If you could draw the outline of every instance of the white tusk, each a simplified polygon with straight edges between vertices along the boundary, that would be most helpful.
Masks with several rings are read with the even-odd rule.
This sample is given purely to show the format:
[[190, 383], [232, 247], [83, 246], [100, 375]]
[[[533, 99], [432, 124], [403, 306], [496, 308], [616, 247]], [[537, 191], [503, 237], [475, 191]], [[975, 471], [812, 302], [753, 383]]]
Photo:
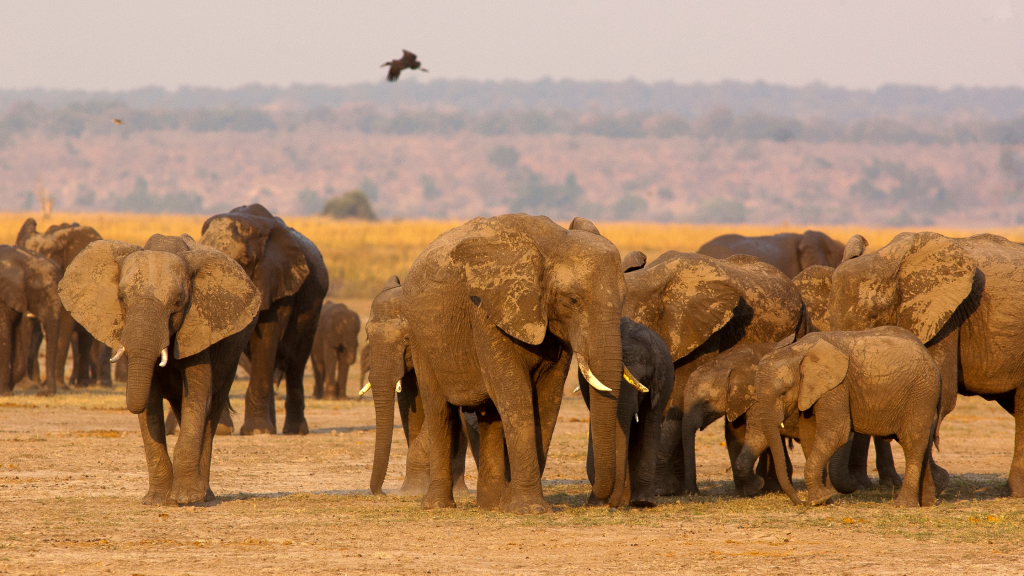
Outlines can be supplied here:
[[639, 423], [639, 419], [638, 414], [639, 413], [635, 414], [635, 420], [638, 424]]
[[400, 378], [396, 384], [396, 388], [395, 389], [396, 393], [401, 393], [402, 391], [402, 383]]
[[780, 422], [780, 427], [784, 429], [785, 427], [784, 420], [781, 424]]
[[580, 390], [581, 390], [579, 385], [578, 384], [572, 392], [572, 394], [575, 394], [580, 392]]
[[649, 389], [646, 387], [635, 378], [628, 369], [627, 367], [623, 366], [623, 375], [626, 381], [632, 386], [640, 392], [645, 393], [649, 392]]
[[165, 347], [161, 352], [161, 356], [159, 364], [160, 367], [165, 367], [168, 361], [168, 355], [167, 350]]
[[25, 314], [27, 318], [36, 318], [38, 317], [34, 314], [30, 312], [26, 312]]
[[122, 345], [117, 351], [110, 359], [110, 363], [114, 363], [118, 361], [122, 356], [125, 351], [125, 347]]
[[360, 396], [364, 395], [371, 387], [371, 386], [370, 382], [368, 382], [359, 390], [358, 395]]
[[587, 382], [596, 390], [606, 392], [612, 392], [612, 390], [603, 384], [591, 371], [585, 359], [580, 354], [578, 357], [578, 364]]

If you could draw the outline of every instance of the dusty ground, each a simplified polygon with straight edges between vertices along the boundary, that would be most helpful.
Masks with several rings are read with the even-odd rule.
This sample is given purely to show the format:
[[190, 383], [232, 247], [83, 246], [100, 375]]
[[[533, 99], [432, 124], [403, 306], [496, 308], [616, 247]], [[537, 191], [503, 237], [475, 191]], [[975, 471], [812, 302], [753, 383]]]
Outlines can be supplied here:
[[[307, 401], [308, 436], [219, 437], [215, 440], [212, 486], [220, 500], [196, 507], [156, 508], [139, 504], [148, 482], [136, 417], [125, 411], [123, 391], [87, 390], [41, 400], [23, 393], [0, 401], [0, 574], [146, 574], [346, 573], [519, 574], [575, 573], [793, 573], [811, 568], [823, 573], [1024, 573], [1024, 502], [999, 497], [1010, 463], [1014, 421], [993, 403], [965, 397], [944, 425], [939, 461], [953, 473], [953, 484], [934, 509], [901, 510], [891, 507], [892, 492], [880, 489], [838, 498], [833, 504], [811, 510], [795, 507], [779, 494], [746, 500], [735, 497], [718, 422], [699, 436], [701, 497], [665, 499], [657, 509], [615, 511], [584, 507], [588, 488], [584, 466], [588, 415], [579, 396], [565, 398], [545, 478], [545, 495], [556, 511], [543, 516], [523, 517], [481, 511], [464, 495], [455, 510], [424, 512], [415, 498], [368, 495], [374, 429], [371, 401]], [[400, 487], [405, 455], [404, 438], [396, 433], [386, 491]], [[233, 391], [235, 408], [241, 408], [246, 381], [238, 381]], [[796, 476], [802, 478], [802, 454], [796, 449]]]

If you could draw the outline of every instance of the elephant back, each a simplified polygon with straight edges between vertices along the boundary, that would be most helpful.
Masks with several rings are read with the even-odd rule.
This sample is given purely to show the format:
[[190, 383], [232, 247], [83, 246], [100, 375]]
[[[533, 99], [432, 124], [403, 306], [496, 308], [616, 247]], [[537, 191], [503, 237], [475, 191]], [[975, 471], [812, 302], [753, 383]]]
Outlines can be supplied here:
[[777, 268], [750, 256], [739, 255], [723, 260], [722, 267], [741, 292], [742, 298], [726, 331], [726, 338], [721, 345], [723, 349], [739, 343], [776, 342], [795, 331], [800, 320], [802, 304], [800, 293], [795, 284]]

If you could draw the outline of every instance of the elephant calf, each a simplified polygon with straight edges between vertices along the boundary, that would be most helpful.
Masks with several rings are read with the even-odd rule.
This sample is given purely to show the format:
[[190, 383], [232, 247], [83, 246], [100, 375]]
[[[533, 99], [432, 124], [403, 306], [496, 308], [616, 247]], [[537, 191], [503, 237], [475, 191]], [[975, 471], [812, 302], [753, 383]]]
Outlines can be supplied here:
[[716, 237], [700, 247], [697, 253], [717, 258], [724, 259], [737, 254], [743, 254], [753, 256], [777, 268], [790, 278], [794, 278], [803, 270], [815, 265], [838, 266], [843, 258], [845, 246], [820, 231], [808, 230], [801, 234], [784, 233], [771, 236], [749, 237], [736, 234], [729, 234]]
[[805, 473], [809, 505], [823, 504], [835, 493], [823, 484], [825, 468], [831, 458], [830, 472], [845, 474], [852, 433], [895, 438], [903, 448], [906, 464], [904, 481], [895, 503], [899, 506], [931, 505], [936, 497], [931, 468], [931, 451], [940, 415], [941, 386], [939, 369], [925, 348], [911, 331], [896, 327], [882, 327], [863, 331], [814, 333], [764, 356], [758, 366], [755, 382], [757, 402], [750, 412], [751, 426], [758, 426], [768, 440], [782, 488], [797, 505], [802, 503], [781, 466], [783, 444], [779, 428], [799, 427], [806, 456]]
[[[624, 371], [618, 402], [619, 417], [629, 419], [632, 425], [624, 431], [625, 437], [616, 439], [616, 477], [610, 500], [612, 507], [618, 507], [628, 503], [635, 507], [654, 507], [657, 503], [656, 481], [657, 453], [661, 435], [662, 418], [671, 395], [674, 382], [674, 368], [670, 351], [662, 339], [652, 330], [623, 316], [620, 322]], [[594, 482], [594, 466], [593, 439], [588, 437], [588, 452], [587, 469], [590, 482]], [[591, 395], [590, 386], [581, 386], [582, 395], [589, 410]], [[581, 370], [578, 381], [586, 382]]]
[[[71, 263], [59, 285], [59, 297], [70, 314], [95, 337], [117, 351], [112, 360], [128, 357], [127, 409], [138, 415], [149, 472], [149, 488], [143, 504], [185, 504], [214, 499], [209, 483], [214, 430], [224, 409], [240, 356], [253, 331], [260, 306], [260, 293], [240, 265], [221, 252], [198, 245], [190, 236], [169, 237], [154, 234], [143, 248], [119, 241], [103, 240], [92, 242]], [[162, 402], [166, 398], [182, 424], [172, 462], [167, 454]]]
[[346, 388], [350, 366], [356, 362], [358, 345], [358, 336], [361, 322], [358, 314], [341, 303], [325, 302], [322, 308], [319, 322], [314, 338], [311, 357], [315, 379], [314, 398], [347, 399]]

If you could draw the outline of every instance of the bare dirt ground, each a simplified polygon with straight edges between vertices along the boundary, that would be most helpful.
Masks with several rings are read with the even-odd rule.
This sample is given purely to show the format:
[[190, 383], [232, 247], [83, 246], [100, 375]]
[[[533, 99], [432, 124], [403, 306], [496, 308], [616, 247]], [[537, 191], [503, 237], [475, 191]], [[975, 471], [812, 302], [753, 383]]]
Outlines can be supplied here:
[[[700, 497], [665, 498], [655, 510], [614, 510], [586, 507], [585, 455], [588, 414], [579, 395], [565, 398], [545, 477], [545, 493], [555, 512], [530, 518], [482, 511], [474, 506], [473, 495], [458, 497], [456, 510], [422, 511], [417, 498], [368, 494], [374, 432], [372, 401], [307, 401], [308, 436], [216, 437], [211, 486], [220, 499], [205, 505], [175, 508], [150, 507], [139, 504], [148, 483], [137, 418], [124, 410], [123, 390], [89, 389], [40, 399], [23, 392], [0, 400], [0, 574], [448, 574], [793, 573], [810, 569], [823, 574], [1024, 573], [1024, 502], [1000, 497], [1010, 465], [1014, 420], [993, 403], [964, 397], [942, 428], [942, 450], [935, 458], [953, 474], [953, 483], [933, 509], [895, 509], [892, 491], [880, 488], [837, 498], [832, 504], [810, 510], [795, 506], [781, 494], [748, 499], [735, 497], [719, 422], [698, 436]], [[395, 491], [401, 484], [406, 449], [402, 435], [396, 433], [386, 490]], [[233, 391], [233, 405], [241, 410], [246, 381], [238, 381]], [[796, 477], [802, 478], [803, 454], [795, 450]], [[475, 487], [472, 461], [468, 485]], [[352, 374], [349, 394], [357, 388]]]

